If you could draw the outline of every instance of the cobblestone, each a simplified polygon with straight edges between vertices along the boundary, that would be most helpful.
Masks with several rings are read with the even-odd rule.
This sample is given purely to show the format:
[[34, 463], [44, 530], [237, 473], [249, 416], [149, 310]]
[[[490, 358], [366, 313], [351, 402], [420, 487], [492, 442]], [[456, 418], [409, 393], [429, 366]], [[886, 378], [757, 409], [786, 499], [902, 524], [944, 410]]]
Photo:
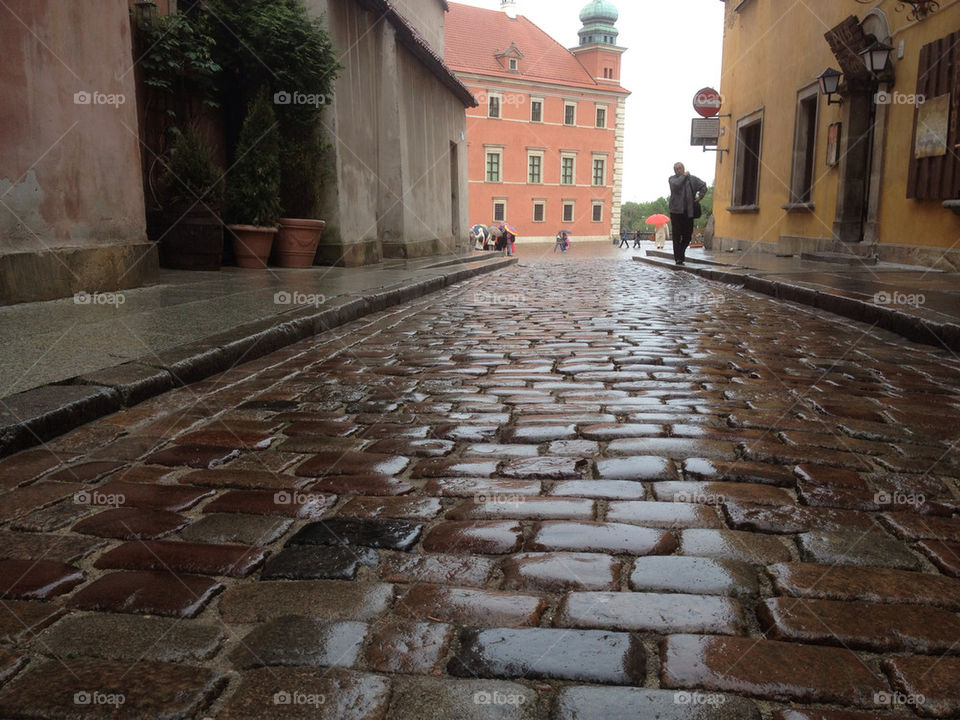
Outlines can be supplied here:
[[619, 588], [619, 573], [623, 563], [608, 555], [585, 553], [525, 553], [511, 556], [502, 563], [503, 588], [509, 590], [528, 590], [548, 592], [561, 592], [567, 590], [615, 590]]
[[643, 647], [634, 637], [625, 633], [585, 630], [568, 630], [537, 628], [468, 630], [461, 633], [459, 649], [448, 667], [452, 675], [464, 677], [531, 678], [553, 679], [628, 685], [641, 681], [644, 675], [645, 663]]
[[270, 668], [253, 669], [242, 674], [236, 691], [229, 698], [218, 716], [218, 720], [376, 720], [386, 716], [390, 690], [389, 681], [377, 675], [336, 668]]
[[960, 581], [937, 575], [884, 568], [804, 563], [783, 563], [770, 566], [768, 570], [778, 591], [791, 596], [841, 600], [862, 600], [872, 602], [899, 603], [940, 606], [951, 610], [960, 610]]
[[580, 522], [566, 522], [552, 521], [539, 524], [534, 536], [527, 544], [527, 549], [533, 551], [558, 551], [591, 552], [638, 555], [657, 554], [670, 554], [676, 547], [676, 541], [670, 533], [660, 530], [638, 527], [633, 525], [618, 523]]
[[245, 669], [264, 666], [306, 666], [349, 667], [356, 662], [369, 627], [363, 622], [326, 623], [315, 618], [299, 616], [286, 616], [259, 625], [242, 639], [230, 657], [234, 668]]
[[596, 628], [610, 628], [663, 633], [680, 632], [725, 634], [743, 631], [745, 620], [738, 601], [726, 598], [675, 594], [639, 593], [575, 592], [567, 595], [555, 622], [559, 627]]
[[672, 688], [715, 690], [784, 701], [835, 703], [863, 707], [874, 707], [874, 696], [889, 690], [886, 681], [867, 666], [849, 650], [811, 646], [750, 638], [685, 635], [674, 635], [665, 640], [662, 650], [661, 681], [664, 686]]
[[772, 598], [759, 605], [759, 614], [762, 625], [771, 639], [789, 640], [815, 644], [839, 645], [851, 649], [861, 649], [880, 653], [906, 651], [924, 654], [960, 653], [960, 619], [953, 613], [939, 608], [825, 600], [799, 600], [791, 598]]
[[[708, 281], [629, 263], [557, 260], [546, 271], [524, 250], [523, 265], [359, 321], [101, 419], [37, 449], [0, 460], [0, 717], [98, 717], [99, 709], [74, 706], [71, 693], [113, 688], [103, 673], [123, 674], [127, 700], [117, 717], [461, 719], [662, 717], [668, 720], [854, 720], [958, 716], [960, 577], [960, 462], [951, 451], [960, 436], [960, 362], [954, 356], [741, 290], [725, 288], [723, 304], [676, 308], [676, 294], [704, 290]], [[475, 289], [524, 294], [524, 303], [482, 306], [469, 300]], [[52, 655], [76, 669], [81, 685]]]
[[164, 662], [203, 661], [213, 656], [219, 649], [225, 639], [222, 629], [216, 626], [198, 623], [186, 623], [175, 619], [108, 614], [95, 615], [71, 615], [39, 635], [33, 646], [41, 652], [58, 657], [80, 656], [132, 662], [147, 660]]
[[133, 663], [83, 658], [50, 660], [40, 663], [17, 676], [0, 691], [0, 715], [10, 717], [28, 717], [46, 720], [60, 720], [64, 718], [94, 718], [107, 717], [102, 711], [107, 710], [111, 717], [127, 720], [150, 717], [159, 720], [172, 720], [194, 716], [224, 684], [218, 674], [206, 668], [146, 661]]

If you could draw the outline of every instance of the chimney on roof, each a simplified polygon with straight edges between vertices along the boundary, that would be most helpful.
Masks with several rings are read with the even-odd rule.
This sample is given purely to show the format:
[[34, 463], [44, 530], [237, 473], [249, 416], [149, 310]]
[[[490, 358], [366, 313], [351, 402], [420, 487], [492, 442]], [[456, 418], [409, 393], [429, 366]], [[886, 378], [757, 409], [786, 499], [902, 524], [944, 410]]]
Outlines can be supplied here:
[[501, 0], [501, 11], [505, 13], [510, 19], [516, 19], [517, 15], [516, 0]]

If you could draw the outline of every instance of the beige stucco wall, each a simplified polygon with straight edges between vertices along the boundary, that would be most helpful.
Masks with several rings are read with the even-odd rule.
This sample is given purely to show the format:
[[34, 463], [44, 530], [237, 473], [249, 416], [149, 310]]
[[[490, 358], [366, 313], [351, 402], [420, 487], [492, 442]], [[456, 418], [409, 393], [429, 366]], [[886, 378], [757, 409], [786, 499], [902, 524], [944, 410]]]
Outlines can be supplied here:
[[[862, 20], [872, 6], [832, 0], [814, 0], [793, 4], [770, 0], [751, 0], [736, 11], [739, 2], [727, 0], [721, 92], [724, 97], [723, 112], [732, 115], [720, 121], [725, 133], [718, 144], [731, 152], [718, 154], [715, 207], [717, 236], [733, 242], [775, 244], [779, 238], [809, 238], [829, 250], [837, 205], [840, 168], [826, 166], [826, 137], [829, 124], [844, 120], [842, 107], [819, 100], [813, 193], [814, 213], [788, 213], [780, 206], [789, 202], [795, 122], [798, 92], [816, 82], [816, 76], [827, 67], [839, 67], [822, 35], [852, 14]], [[960, 219], [942, 207], [940, 201], [918, 201], [906, 198], [906, 182], [910, 159], [914, 109], [912, 105], [888, 105], [886, 130], [879, 139], [883, 147], [883, 173], [875, 232], [881, 258], [902, 259], [923, 254], [895, 247], [900, 244], [938, 250], [926, 254], [931, 259], [960, 242]], [[893, 57], [896, 80], [893, 90], [907, 95], [916, 92], [919, 52], [924, 45], [960, 28], [960, 1], [941, 2], [942, 9], [920, 23], [912, 20], [907, 12], [896, 11], [897, 0], [880, 0], [875, 6], [884, 13], [891, 29], [893, 46], [903, 41], [903, 58]], [[764, 112], [760, 181], [759, 212], [752, 214], [733, 214], [724, 209], [731, 204], [737, 120], [759, 109]]]
[[[465, 249], [464, 240], [468, 223], [467, 180], [467, 160], [465, 134], [466, 120], [464, 105], [422, 65], [407, 52], [400, 52], [398, 65], [405, 90], [399, 95], [402, 157], [404, 226], [405, 240], [412, 255], [459, 252]], [[451, 153], [456, 153], [457, 177], [452, 177]], [[456, 238], [451, 224], [455, 214], [459, 221]], [[457, 198], [458, 208], [452, 206], [454, 194]]]
[[[0, 303], [66, 296], [80, 290], [106, 290], [138, 284], [156, 263], [150, 246], [145, 244], [145, 227], [130, 31], [126, 0], [85, 0], [81, 3], [66, 3], [61, 0], [8, 0], [0, 10], [0, 45], [3, 49], [0, 81]], [[144, 264], [137, 269], [135, 259], [145, 253]], [[64, 268], [66, 255], [74, 266]], [[74, 101], [90, 98], [89, 105]]]
[[[324, 262], [350, 266], [376, 262], [385, 257], [410, 257], [464, 251], [468, 246], [464, 219], [455, 240], [451, 221], [454, 215], [450, 152], [451, 142], [461, 145], [465, 124], [464, 104], [397, 40], [393, 26], [351, 2], [310, 1], [311, 10], [326, 13], [328, 26], [343, 67], [336, 84], [334, 100], [324, 118], [330, 139], [335, 148], [336, 181], [327, 187], [323, 213], [329, 224], [320, 248]], [[460, 219], [467, 218], [466, 157], [460, 162], [457, 201]]]
[[398, 10], [423, 37], [441, 58], [444, 54], [444, 26], [445, 12], [441, 0], [393, 0], [392, 4], [394, 8]]

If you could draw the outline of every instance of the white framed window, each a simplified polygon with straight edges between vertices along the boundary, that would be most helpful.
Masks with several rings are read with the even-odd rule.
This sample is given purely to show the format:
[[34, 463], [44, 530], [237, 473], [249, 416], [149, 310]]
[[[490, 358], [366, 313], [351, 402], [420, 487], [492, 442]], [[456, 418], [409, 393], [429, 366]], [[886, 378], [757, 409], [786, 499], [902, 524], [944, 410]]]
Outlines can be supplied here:
[[545, 214], [546, 200], [533, 200], [533, 222], [540, 223], [545, 222]]
[[509, 58], [509, 70], [512, 72], [518, 72], [519, 66], [519, 62], [517, 58]]
[[488, 149], [486, 151], [486, 182], [495, 183], [502, 182], [502, 160], [503, 148]]
[[539, 123], [543, 123], [543, 105], [544, 103], [543, 98], [535, 98], [531, 97], [531, 111], [530, 118], [531, 122]]
[[528, 184], [543, 184], [543, 159], [544, 155], [543, 151], [528, 151], [528, 176], [527, 180]]
[[607, 128], [607, 106], [603, 105], [598, 105], [596, 108], [596, 128]]
[[561, 156], [561, 168], [560, 185], [574, 185], [575, 181], [576, 159], [575, 155], [569, 154], [565, 154]]
[[600, 156], [593, 156], [593, 167], [592, 184], [595, 186], [606, 186], [606, 157]]
[[488, 93], [488, 118], [501, 118], [501, 110], [502, 98], [500, 94]]
[[562, 221], [566, 224], [573, 223], [575, 220], [575, 201], [571, 200], [564, 200], [562, 207]]
[[564, 101], [564, 124], [570, 126], [576, 126], [577, 103], [569, 101]]
[[603, 201], [593, 201], [592, 206], [592, 222], [598, 223], [603, 221]]
[[506, 208], [507, 202], [506, 198], [493, 198], [493, 218], [494, 222], [505, 222], [506, 218]]

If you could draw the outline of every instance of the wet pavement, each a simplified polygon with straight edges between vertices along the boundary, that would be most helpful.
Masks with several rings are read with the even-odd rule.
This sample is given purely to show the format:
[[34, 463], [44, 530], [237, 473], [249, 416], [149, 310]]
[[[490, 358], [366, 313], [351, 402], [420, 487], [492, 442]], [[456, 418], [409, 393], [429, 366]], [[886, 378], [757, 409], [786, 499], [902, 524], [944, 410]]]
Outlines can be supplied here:
[[[910, 339], [960, 350], [960, 275], [954, 272], [890, 263], [865, 264], [853, 258], [840, 257], [833, 263], [803, 255], [783, 256], [755, 250], [731, 252], [693, 248], [688, 251], [685, 270], [716, 280], [721, 280], [832, 311], [854, 319], [875, 322]], [[644, 249], [634, 254], [643, 261], [664, 267], [675, 267], [671, 250], [657, 251], [647, 244]]]
[[559, 718], [834, 720], [960, 716], [960, 373], [960, 357], [824, 312], [612, 255], [620, 260], [536, 252], [520, 245], [518, 265], [373, 314], [83, 426], [44, 445], [0, 460], [0, 718]]

